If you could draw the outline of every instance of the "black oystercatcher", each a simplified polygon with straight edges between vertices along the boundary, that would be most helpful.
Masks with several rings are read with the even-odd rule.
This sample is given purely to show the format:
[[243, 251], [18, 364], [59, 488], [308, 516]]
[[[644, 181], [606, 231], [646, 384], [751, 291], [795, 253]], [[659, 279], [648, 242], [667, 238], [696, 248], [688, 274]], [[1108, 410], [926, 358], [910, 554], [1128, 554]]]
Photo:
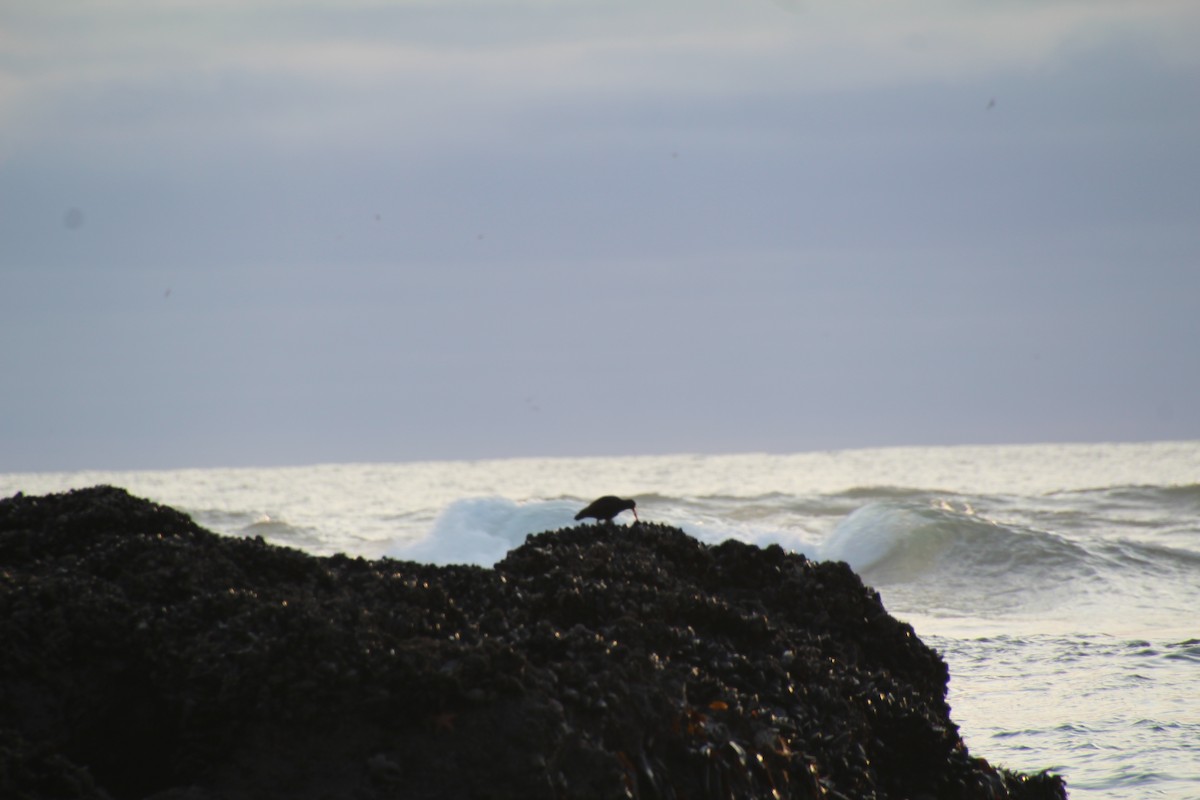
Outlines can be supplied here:
[[625, 510], [633, 511], [634, 516], [637, 521], [636, 504], [634, 500], [621, 498], [609, 495], [598, 498], [578, 513], [574, 519], [579, 520], [589, 517], [593, 518], [600, 522], [610, 522], [617, 515]]

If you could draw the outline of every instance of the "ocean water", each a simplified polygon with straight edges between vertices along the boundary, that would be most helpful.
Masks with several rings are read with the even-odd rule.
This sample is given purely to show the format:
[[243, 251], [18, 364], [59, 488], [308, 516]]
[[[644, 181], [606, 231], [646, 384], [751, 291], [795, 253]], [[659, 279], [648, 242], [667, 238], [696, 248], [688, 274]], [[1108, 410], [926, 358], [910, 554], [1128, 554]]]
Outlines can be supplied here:
[[641, 519], [677, 525], [707, 543], [732, 538], [763, 545], [775, 542], [813, 558], [845, 560], [879, 591], [892, 614], [913, 624], [920, 636], [944, 655], [950, 667], [952, 715], [973, 753], [1015, 770], [1053, 770], [1066, 778], [1072, 798], [1200, 798], [1200, 442], [874, 449], [780, 455], [673, 456], [324, 465], [290, 468], [0, 474], [0, 496], [47, 493], [107, 482], [186, 512], [207, 528], [232, 536], [255, 536], [315, 553], [491, 565], [529, 533], [569, 526], [581, 505], [604, 493], [635, 497]]

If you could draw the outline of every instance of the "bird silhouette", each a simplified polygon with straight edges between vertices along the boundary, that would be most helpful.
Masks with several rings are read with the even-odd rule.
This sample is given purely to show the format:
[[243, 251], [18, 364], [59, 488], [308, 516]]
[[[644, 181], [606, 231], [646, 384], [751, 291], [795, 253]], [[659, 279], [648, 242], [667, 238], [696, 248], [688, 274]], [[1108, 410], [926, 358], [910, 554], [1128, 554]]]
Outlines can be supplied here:
[[593, 518], [600, 522], [610, 522], [617, 515], [623, 511], [628, 510], [632, 511], [637, 521], [636, 504], [634, 500], [621, 498], [609, 495], [599, 498], [591, 503], [577, 514], [574, 519], [578, 521], [587, 518]]

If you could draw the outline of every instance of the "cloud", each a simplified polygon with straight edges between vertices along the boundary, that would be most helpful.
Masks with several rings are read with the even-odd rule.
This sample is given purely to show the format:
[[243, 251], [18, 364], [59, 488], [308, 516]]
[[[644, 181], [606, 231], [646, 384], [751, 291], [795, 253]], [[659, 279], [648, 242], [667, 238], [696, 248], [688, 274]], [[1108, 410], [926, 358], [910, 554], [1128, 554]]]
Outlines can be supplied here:
[[[766, 2], [732, 9], [716, 2], [612, 8], [585, 3], [428, 4], [284, 4], [260, 0], [241, 4], [92, 3], [71, 8], [31, 6], [14, 15], [1, 95], [0, 115], [31, 141], [82, 125], [138, 139], [187, 125], [201, 134], [260, 136], [277, 143], [305, 134], [319, 145], [358, 130], [422, 131], [421, 143], [490, 121], [579, 97], [707, 97], [792, 93], [798, 100], [813, 93], [905, 86], [920, 82], [962, 83], [992, 72], [1037, 69], [1075, 40], [1140, 32], [1180, 53], [1179, 25], [1162, 24], [1141, 5], [1063, 3], [1032, 7], [919, 4], [897, 7], [850, 3], [807, 8], [798, 16], [783, 14]], [[1195, 30], [1197, 15], [1175, 9]]]

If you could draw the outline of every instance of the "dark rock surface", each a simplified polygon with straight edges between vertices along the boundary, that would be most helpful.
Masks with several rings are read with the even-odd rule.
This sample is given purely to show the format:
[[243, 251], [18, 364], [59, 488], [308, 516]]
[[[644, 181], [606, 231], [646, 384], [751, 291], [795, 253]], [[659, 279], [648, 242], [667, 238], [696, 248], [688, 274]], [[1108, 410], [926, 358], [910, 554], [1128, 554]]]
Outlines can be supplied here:
[[968, 755], [946, 706], [947, 667], [846, 566], [731, 542], [707, 547], [677, 529], [657, 525], [580, 527], [534, 536], [493, 569], [315, 557], [255, 540], [221, 537], [200, 528], [185, 515], [108, 486], [45, 497], [18, 496], [0, 501], [0, 798], [477, 798], [1062, 798], [1066, 792], [1057, 776], [1013, 774]]

